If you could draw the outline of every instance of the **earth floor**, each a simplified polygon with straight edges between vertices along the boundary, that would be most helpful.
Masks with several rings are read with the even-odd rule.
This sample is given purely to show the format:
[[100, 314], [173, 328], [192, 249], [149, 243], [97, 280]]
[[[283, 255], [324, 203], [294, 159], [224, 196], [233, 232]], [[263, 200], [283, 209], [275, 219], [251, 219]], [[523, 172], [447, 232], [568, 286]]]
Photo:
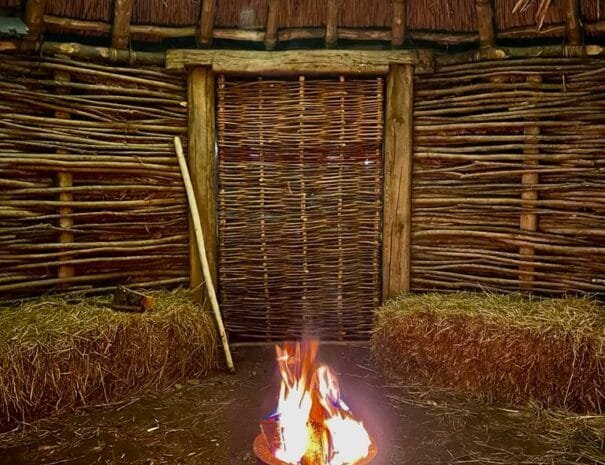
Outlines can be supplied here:
[[[0, 465], [42, 465], [143, 464], [147, 465], [256, 464], [251, 445], [259, 430], [259, 422], [275, 409], [278, 382], [273, 347], [236, 347], [233, 354], [238, 371], [235, 375], [220, 374], [201, 380], [190, 380], [165, 391], [138, 396], [116, 404], [87, 408], [73, 414], [56, 416], [0, 435]], [[352, 346], [322, 346], [319, 357], [338, 372], [343, 398], [378, 441], [379, 453], [372, 465], [496, 464], [527, 463], [538, 464], [605, 463], [604, 445], [596, 443], [594, 438], [578, 429], [567, 433], [554, 430], [536, 412], [488, 406], [442, 392], [411, 386], [389, 385], [372, 363], [369, 348]]]

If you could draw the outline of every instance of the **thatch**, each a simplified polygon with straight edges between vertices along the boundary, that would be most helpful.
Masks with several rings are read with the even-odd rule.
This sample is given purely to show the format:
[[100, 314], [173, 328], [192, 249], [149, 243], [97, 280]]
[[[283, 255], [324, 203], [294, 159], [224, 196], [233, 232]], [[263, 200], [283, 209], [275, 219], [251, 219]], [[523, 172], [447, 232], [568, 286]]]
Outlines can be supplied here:
[[532, 400], [546, 407], [560, 407], [579, 412], [605, 412], [605, 308], [597, 302], [588, 298], [532, 299], [518, 295], [509, 295], [457, 293], [443, 294], [407, 295], [393, 300], [378, 311], [372, 345], [377, 359], [391, 376], [409, 381], [424, 382], [468, 392], [490, 401], [524, 404]]
[[108, 297], [64, 300], [58, 297], [50, 297], [25, 303], [18, 307], [0, 309], [0, 429], [17, 421], [26, 421], [56, 412], [81, 406], [111, 403], [141, 390], [163, 388], [185, 378], [203, 376], [216, 365], [216, 337], [211, 316], [190, 300], [186, 291], [152, 293], [157, 297], [154, 309], [142, 314], [121, 313], [108, 308]]

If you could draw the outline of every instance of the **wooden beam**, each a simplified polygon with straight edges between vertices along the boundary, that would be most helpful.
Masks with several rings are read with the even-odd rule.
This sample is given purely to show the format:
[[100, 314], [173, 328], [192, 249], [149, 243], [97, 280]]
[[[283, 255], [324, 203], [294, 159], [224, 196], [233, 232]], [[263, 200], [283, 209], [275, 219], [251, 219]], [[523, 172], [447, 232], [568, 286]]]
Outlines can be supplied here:
[[583, 44], [583, 37], [582, 24], [580, 18], [580, 9], [579, 0], [562, 0], [562, 6], [565, 19], [566, 34], [567, 40], [567, 45], [572, 46], [578, 46]]
[[424, 51], [391, 50], [385, 51], [349, 50], [297, 50], [278, 52], [255, 51], [215, 50], [186, 50], [180, 49], [167, 51], [166, 62], [166, 69], [181, 70], [191, 66], [209, 66], [217, 73], [264, 75], [341, 74], [374, 75], [386, 74], [390, 63], [409, 64], [416, 64], [417, 69], [426, 69], [432, 67], [432, 54]]
[[[57, 208], [59, 216], [58, 225], [60, 229], [58, 235], [58, 242], [64, 244], [73, 243], [74, 239], [73, 226], [73, 208], [68, 206], [62, 206]], [[66, 172], [58, 172], [56, 176], [56, 183], [58, 187], [65, 188], [73, 187], [73, 178], [72, 173]], [[57, 278], [62, 279], [74, 277], [74, 264], [61, 263], [58, 267], [57, 272]], [[54, 74], [54, 79], [59, 82], [69, 82], [71, 77], [68, 72], [61, 70], [57, 70]], [[73, 202], [73, 192], [66, 191], [59, 193], [58, 201], [65, 202]], [[72, 115], [68, 112], [60, 111], [55, 111], [55, 118], [62, 119], [69, 119]], [[64, 261], [70, 261], [73, 257], [68, 255], [59, 257], [59, 262]], [[70, 91], [65, 87], [57, 87], [57, 93], [66, 93]], [[57, 153], [66, 153], [59, 150]]]
[[387, 77], [386, 100], [384, 162], [385, 169], [384, 176], [383, 243], [382, 271], [383, 281], [383, 301], [400, 293], [410, 291], [411, 271], [412, 158], [413, 154], [412, 136], [413, 120], [413, 66], [396, 64], [390, 67]]
[[200, 26], [197, 35], [198, 43], [204, 47], [209, 47], [212, 45], [213, 37], [214, 21], [216, 0], [203, 0], [200, 16]]
[[280, 5], [280, 0], [269, 0], [265, 33], [264, 42], [266, 50], [273, 50], [277, 43], [277, 17]]
[[132, 11], [132, 7], [134, 2], [133, 0], [114, 0], [114, 11], [112, 33], [112, 47], [118, 49], [126, 49], [129, 47], [130, 39], [130, 24]]
[[326, 5], [326, 21], [325, 40], [325, 44], [327, 48], [333, 48], [337, 46], [338, 36], [338, 17], [339, 11], [341, 4], [341, 0], [327, 0]]
[[476, 0], [476, 6], [478, 26], [480, 48], [488, 48], [495, 47], [495, 37], [496, 37], [494, 25], [494, 12], [492, 0]]
[[[217, 188], [215, 178], [215, 86], [213, 73], [211, 67], [194, 67], [189, 70], [188, 79], [188, 98], [189, 118], [188, 122], [189, 144], [189, 168], [197, 202], [200, 209], [200, 217], [208, 261], [213, 282], [217, 283], [217, 243], [216, 220], [216, 202]], [[192, 224], [190, 224], [189, 250], [190, 254], [190, 286], [197, 289], [202, 281], [202, 269]], [[201, 289], [197, 291], [195, 297], [201, 301], [202, 297]]]
[[[538, 216], [535, 209], [536, 202], [538, 199], [538, 191], [536, 188], [539, 182], [539, 174], [533, 170], [522, 174], [522, 191], [521, 195], [522, 199], [522, 212], [520, 216], [520, 230], [525, 231], [536, 232], [538, 229]], [[536, 155], [540, 154], [539, 145], [540, 125], [529, 124], [524, 130], [524, 133], [527, 137], [525, 141], [523, 152], [525, 156], [523, 163], [523, 167], [528, 170], [537, 169], [539, 163]], [[533, 264], [525, 263], [519, 266], [519, 279], [522, 289], [529, 290], [533, 285], [535, 268]], [[519, 247], [520, 259], [524, 262], [532, 262], [534, 257], [534, 247], [530, 245], [524, 245]], [[540, 85], [543, 79], [538, 75], [531, 75], [527, 79], [537, 93], [540, 91]], [[536, 97], [531, 99], [530, 103], [536, 104], [540, 98]]]
[[26, 36], [27, 40], [38, 40], [43, 30], [43, 19], [46, 6], [46, 0], [27, 0], [23, 20], [29, 30]]
[[405, 40], [405, 34], [407, 18], [407, 2], [404, 0], [392, 0], [392, 31], [391, 44], [394, 49], [402, 46]]

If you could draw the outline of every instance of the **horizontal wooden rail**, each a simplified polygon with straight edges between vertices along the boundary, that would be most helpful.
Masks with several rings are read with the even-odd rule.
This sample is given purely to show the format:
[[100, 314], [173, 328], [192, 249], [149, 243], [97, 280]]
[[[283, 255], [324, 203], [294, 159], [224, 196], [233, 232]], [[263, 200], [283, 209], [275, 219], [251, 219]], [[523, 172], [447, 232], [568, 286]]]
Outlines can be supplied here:
[[387, 74], [389, 65], [393, 63], [400, 64], [412, 64], [421, 70], [426, 70], [430, 68], [432, 63], [432, 55], [426, 52], [405, 50], [399, 51], [328, 50], [313, 50], [276, 52], [254, 51], [208, 50], [168, 50], [166, 57], [166, 69], [181, 70], [193, 66], [209, 66], [217, 73], [281, 75], [296, 74], [326, 74], [383, 75]]

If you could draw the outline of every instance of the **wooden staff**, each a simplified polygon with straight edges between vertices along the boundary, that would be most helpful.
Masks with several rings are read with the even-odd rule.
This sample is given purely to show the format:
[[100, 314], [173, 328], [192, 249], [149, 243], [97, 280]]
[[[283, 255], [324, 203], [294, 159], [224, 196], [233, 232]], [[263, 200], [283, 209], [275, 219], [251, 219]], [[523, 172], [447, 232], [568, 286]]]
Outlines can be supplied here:
[[176, 136], [174, 139], [174, 144], [185, 187], [189, 203], [189, 207], [193, 223], [198, 250], [199, 256], [201, 260], [203, 274], [206, 285], [221, 339], [225, 354], [227, 366], [231, 372], [235, 371], [227, 337], [224, 326], [212, 279], [204, 244], [204, 238], [200, 221], [200, 217], [190, 176], [183, 150], [180, 137]]

